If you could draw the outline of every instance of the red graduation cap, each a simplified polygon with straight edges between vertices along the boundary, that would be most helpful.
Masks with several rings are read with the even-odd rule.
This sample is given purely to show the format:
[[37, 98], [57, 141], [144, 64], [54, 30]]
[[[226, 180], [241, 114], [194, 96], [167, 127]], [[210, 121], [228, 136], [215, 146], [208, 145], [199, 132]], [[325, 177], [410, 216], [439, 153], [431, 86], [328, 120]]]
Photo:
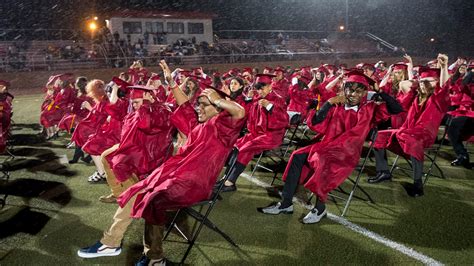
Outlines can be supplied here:
[[112, 80], [122, 91], [127, 91], [127, 88], [133, 85], [117, 77], [113, 77]]
[[395, 70], [407, 70], [408, 67], [406, 63], [402, 62], [398, 62], [398, 63], [393, 64], [392, 69]]
[[332, 70], [333, 72], [338, 70], [338, 68], [334, 65], [328, 64], [324, 64], [324, 65], [328, 70]]
[[253, 73], [253, 69], [248, 67], [244, 68], [243, 67], [242, 73], [249, 72], [247, 73], [251, 74]]
[[419, 79], [430, 78], [428, 77], [439, 78], [440, 76], [440, 69], [434, 68], [424, 67], [420, 67], [419, 70]]
[[54, 85], [55, 82], [59, 79], [61, 75], [54, 75], [50, 76], [46, 84], [46, 86]]
[[364, 69], [368, 68], [374, 70], [375, 68], [374, 64], [367, 63], [363, 63], [361, 68]]
[[370, 85], [374, 85], [375, 83], [375, 81], [369, 77], [359, 71], [355, 70], [352, 70], [346, 74], [347, 76], [346, 82], [356, 82], [362, 84], [367, 87], [368, 89]]
[[329, 70], [325, 67], [321, 65], [321, 66], [315, 69], [317, 72], [323, 72], [326, 76], [329, 75]]
[[0, 80], [0, 85], [2, 85], [8, 88], [10, 86], [10, 82], [9, 82], [5, 80]]
[[284, 73], [286, 71], [280, 66], [279, 66], [273, 70], [275, 71], [273, 72], [280, 72]]
[[149, 80], [153, 81], [158, 80], [160, 80], [160, 75], [156, 73], [151, 73], [151, 75], [149, 79]]
[[126, 87], [130, 90], [130, 99], [139, 99], [144, 97], [145, 92], [149, 92], [153, 90], [154, 90], [154, 88], [145, 86], [143, 85], [132, 85], [134, 86], [130, 86]]
[[271, 74], [257, 74], [256, 77], [256, 83], [258, 83], [271, 84], [273, 80], [272, 79], [277, 76]]

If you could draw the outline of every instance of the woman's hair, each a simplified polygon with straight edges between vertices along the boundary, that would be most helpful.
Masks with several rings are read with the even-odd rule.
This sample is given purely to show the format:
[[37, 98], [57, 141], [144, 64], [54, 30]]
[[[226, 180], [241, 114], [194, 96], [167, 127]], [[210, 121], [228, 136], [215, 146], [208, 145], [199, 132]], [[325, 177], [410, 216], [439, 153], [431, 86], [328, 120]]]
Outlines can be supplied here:
[[81, 76], [76, 79], [76, 84], [79, 90], [82, 94], [86, 94], [86, 89], [87, 83], [88, 81], [86, 77], [82, 76]]
[[231, 80], [236, 80], [242, 88], [243, 87], [245, 86], [244, 80], [242, 78], [238, 77], [232, 77]]
[[465, 64], [461, 64], [456, 70], [451, 79], [451, 85], [454, 85], [457, 80], [461, 77], [461, 73], [459, 71], [460, 67], [464, 65], [464, 66], [468, 66]]
[[97, 101], [100, 101], [106, 94], [105, 89], [105, 85], [103, 81], [101, 80], [95, 79], [91, 81], [86, 85], [86, 89], [87, 95]]

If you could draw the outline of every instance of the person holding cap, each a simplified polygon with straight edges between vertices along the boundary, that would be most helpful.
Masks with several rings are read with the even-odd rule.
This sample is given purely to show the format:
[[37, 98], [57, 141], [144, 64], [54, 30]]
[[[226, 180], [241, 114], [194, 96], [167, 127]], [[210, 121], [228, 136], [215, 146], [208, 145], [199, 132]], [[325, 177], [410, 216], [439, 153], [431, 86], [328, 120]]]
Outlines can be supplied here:
[[319, 222], [327, 213], [325, 203], [330, 192], [344, 182], [358, 164], [362, 150], [364, 142], [370, 131], [378, 122], [387, 117], [389, 113], [396, 113], [401, 111], [400, 105], [390, 96], [383, 92], [378, 93], [385, 103], [381, 103], [367, 100], [368, 89], [374, 85], [374, 90], [379, 91], [374, 81], [359, 71], [352, 71], [346, 74], [347, 78], [344, 83], [344, 94], [330, 98], [321, 108], [318, 112], [312, 110], [308, 117], [308, 125], [311, 129], [319, 134], [320, 141], [297, 150], [292, 153], [282, 178], [285, 182], [282, 195], [282, 201], [263, 208], [258, 208], [259, 211], [265, 214], [275, 215], [283, 213], [289, 214], [294, 212], [292, 200], [299, 182], [317, 196], [317, 202], [313, 209], [301, 221], [306, 224]]
[[116, 198], [126, 189], [140, 180], [144, 179], [148, 174], [159, 166], [170, 156], [173, 151], [172, 146], [172, 132], [174, 129], [170, 123], [171, 110], [162, 102], [157, 101], [152, 95], [155, 88], [139, 85], [127, 87], [131, 90], [130, 95], [130, 100], [133, 110], [124, 117], [121, 133], [120, 143], [116, 144], [102, 153], [101, 157], [106, 175], [107, 182], [111, 190], [111, 194], [98, 198], [102, 202], [109, 203], [116, 202]]
[[4, 80], [0, 80], [0, 153], [4, 152], [6, 148], [7, 141], [8, 135], [10, 128], [11, 123], [12, 107], [12, 101], [14, 96], [8, 92], [10, 86], [9, 82]]
[[106, 92], [109, 100], [104, 109], [108, 116], [106, 120], [93, 134], [89, 136], [87, 140], [82, 147], [82, 150], [90, 155], [97, 169], [92, 175], [88, 177], [88, 182], [93, 183], [99, 182], [105, 180], [105, 170], [102, 162], [101, 155], [107, 149], [120, 142], [120, 137], [123, 120], [128, 113], [129, 101], [129, 93], [127, 89], [130, 84], [116, 77], [114, 77], [107, 87]]
[[411, 84], [411, 90], [416, 92], [417, 96], [408, 111], [407, 118], [402, 126], [398, 129], [385, 130], [379, 131], [374, 147], [377, 176], [368, 179], [368, 183], [378, 183], [384, 181], [391, 180], [391, 175], [388, 169], [388, 163], [385, 157], [385, 148], [397, 154], [411, 159], [413, 171], [413, 186], [405, 186], [408, 196], [417, 197], [424, 195], [423, 183], [422, 178], [423, 172], [424, 150], [434, 144], [439, 128], [442, 119], [447, 110], [449, 97], [449, 88], [446, 84], [449, 77], [447, 66], [448, 58], [445, 54], [439, 54], [437, 59], [440, 68], [436, 68], [421, 67], [419, 71], [419, 77], [418, 81], [404, 81]]
[[92, 246], [78, 250], [78, 257], [89, 258], [120, 255], [121, 251], [121, 242], [126, 228], [132, 219], [123, 217], [129, 215], [133, 218], [145, 218], [144, 255], [136, 265], [164, 265], [166, 261], [163, 254], [162, 241], [166, 211], [185, 207], [208, 198], [212, 191], [212, 187], [237, 139], [240, 131], [244, 124], [245, 111], [243, 107], [226, 97], [218, 91], [208, 88], [201, 92], [194, 106], [190, 103], [189, 99], [172, 78], [170, 69], [163, 59], [160, 64], [178, 105], [179, 106], [173, 115], [177, 119], [181, 116], [192, 122], [182, 125], [186, 127], [182, 132], [188, 133], [188, 140], [185, 145], [178, 150], [177, 154], [168, 159], [145, 179], [128, 188], [118, 199], [119, 207], [114, 217], [114, 222], [104, 235], [102, 239]]
[[53, 76], [48, 82], [47, 87], [48, 89], [46, 98], [43, 104], [40, 119], [41, 125], [45, 128], [47, 136], [45, 140], [49, 140], [57, 136], [58, 130], [58, 124], [66, 112], [74, 102], [76, 96], [73, 84], [74, 81], [73, 74], [69, 73]]
[[[238, 190], [235, 184], [240, 175], [245, 169], [247, 164], [252, 160], [255, 155], [267, 150], [273, 149], [281, 145], [282, 143], [286, 128], [289, 123], [289, 119], [284, 99], [273, 91], [272, 85], [272, 81], [275, 75], [269, 74], [257, 74], [254, 89], [247, 94], [247, 101], [251, 101], [246, 108], [248, 112], [247, 117], [247, 127], [248, 133], [237, 140], [236, 146], [239, 151], [238, 157], [233, 171], [229, 173], [229, 177], [222, 190], [224, 192], [230, 192]], [[216, 186], [220, 185], [217, 182]]]

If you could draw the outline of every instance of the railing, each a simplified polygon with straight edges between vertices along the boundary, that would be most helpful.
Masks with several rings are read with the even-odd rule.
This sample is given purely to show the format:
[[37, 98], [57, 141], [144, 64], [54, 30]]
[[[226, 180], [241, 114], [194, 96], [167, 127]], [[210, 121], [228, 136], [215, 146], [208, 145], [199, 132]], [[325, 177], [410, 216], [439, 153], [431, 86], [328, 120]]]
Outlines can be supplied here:
[[[158, 66], [159, 60], [164, 59], [168, 61], [170, 65], [181, 66], [197, 66], [211, 64], [253, 63], [258, 62], [293, 61], [313, 60], [330, 61], [345, 59], [351, 59], [380, 56], [387, 56], [390, 54], [372, 53], [350, 53], [334, 52], [330, 53], [326, 52], [308, 52], [290, 53], [282, 51], [278, 53], [235, 54], [217, 55], [170, 56], [129, 57], [106, 58], [90, 58], [82, 60], [62, 59], [26, 61], [16, 61], [0, 62], [0, 71], [4, 72], [23, 71], [58, 70], [90, 69], [93, 68], [122, 68], [127, 67], [135, 60], [139, 59], [143, 61], [145, 66]], [[20, 70], [12, 66], [16, 66], [24, 65]]]
[[397, 47], [391, 44], [375, 35], [371, 33], [367, 32], [366, 31], [366, 36], [373, 40], [374, 40], [378, 42], [382, 45], [392, 50], [392, 51], [396, 51], [397, 49]]
[[18, 29], [4, 28], [0, 28], [0, 41], [18, 41], [24, 39], [29, 41], [36, 40], [66, 40], [78, 38], [88, 37], [86, 32], [69, 29]]

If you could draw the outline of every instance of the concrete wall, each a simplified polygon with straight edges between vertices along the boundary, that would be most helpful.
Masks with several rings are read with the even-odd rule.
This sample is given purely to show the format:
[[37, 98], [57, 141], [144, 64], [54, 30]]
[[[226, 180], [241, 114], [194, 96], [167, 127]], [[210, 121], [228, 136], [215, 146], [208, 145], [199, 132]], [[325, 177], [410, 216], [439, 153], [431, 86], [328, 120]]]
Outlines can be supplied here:
[[[59, 74], [64, 72], [58, 71], [39, 71], [37, 72], [24, 72], [0, 73], [0, 79], [10, 81], [12, 85], [10, 90], [13, 95], [20, 95], [42, 93], [42, 88], [51, 75]], [[285, 67], [288, 66], [295, 67], [308, 66], [306, 65], [317, 66], [323, 62], [314, 60], [312, 61], [292, 61], [270, 62], [243, 63], [235, 64], [216, 64], [202, 65], [205, 72], [211, 74], [211, 72], [216, 71], [223, 73], [233, 68], [256, 67], [260, 69], [260, 72], [266, 66], [275, 67], [280, 65]], [[86, 76], [89, 80], [94, 79], [101, 79], [108, 82], [113, 76], [117, 76], [120, 72], [128, 70], [126, 69], [116, 69], [87, 69], [67, 71], [73, 73], [77, 76], [81, 75]], [[354, 59], [342, 60], [341, 63], [345, 63], [349, 66], [353, 66], [361, 62], [375, 62], [379, 60], [383, 60], [390, 64], [401, 61], [401, 58], [364, 58], [359, 59]], [[415, 64], [427, 62], [429, 58], [413, 58]], [[187, 65], [185, 66], [171, 66], [172, 69], [179, 67], [187, 69], [191, 69], [200, 66]], [[148, 70], [152, 72], [161, 73], [161, 69], [158, 67], [147, 67]], [[326, 63], [332, 63], [332, 60], [325, 60]]]
[[[118, 31], [122, 38], [126, 39], [126, 35], [123, 31], [123, 22], [141, 22], [142, 26], [142, 34], [130, 34], [131, 38], [132, 44], [138, 41], [138, 39], [144, 39], [143, 32], [144, 34], [146, 29], [145, 24], [147, 22], [162, 22], [163, 26], [164, 32], [167, 32], [167, 22], [179, 22], [184, 23], [184, 34], [179, 34], [167, 33], [166, 36], [167, 43], [169, 44], [173, 43], [180, 38], [187, 39], [194, 37], [196, 38], [197, 44], [204, 41], [209, 43], [213, 43], [213, 36], [212, 19], [172, 19], [150, 18], [134, 18], [130, 17], [126, 18], [114, 17], [109, 20], [109, 30], [113, 33], [116, 31]], [[204, 34], [188, 34], [188, 23], [203, 23], [204, 29]], [[150, 43], [152, 43], [152, 38], [150, 35]]]

